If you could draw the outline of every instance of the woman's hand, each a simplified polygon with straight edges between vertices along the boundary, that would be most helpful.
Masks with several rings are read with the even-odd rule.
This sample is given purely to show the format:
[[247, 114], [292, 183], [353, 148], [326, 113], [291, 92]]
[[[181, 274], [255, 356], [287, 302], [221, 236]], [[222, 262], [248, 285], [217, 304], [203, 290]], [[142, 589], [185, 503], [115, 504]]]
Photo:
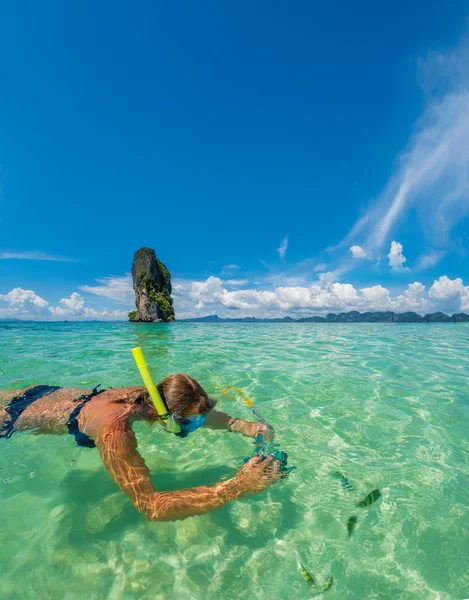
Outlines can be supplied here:
[[248, 437], [255, 438], [261, 433], [265, 440], [271, 439], [273, 434], [273, 430], [263, 423], [255, 422], [249, 422], [242, 419], [233, 417], [225, 413], [213, 410], [207, 416], [204, 426], [213, 429], [222, 429], [240, 433]]
[[274, 484], [283, 477], [280, 467], [279, 461], [270, 456], [266, 458], [259, 456], [255, 456], [248, 461], [239, 471], [233, 479], [233, 483], [237, 486], [240, 493], [255, 493], [261, 491], [267, 487]]
[[244, 435], [248, 437], [255, 438], [261, 434], [264, 440], [268, 440], [272, 438], [273, 430], [263, 423], [255, 422], [250, 422], [242, 420], [238, 420], [238, 421], [232, 429], [233, 431], [237, 431]]

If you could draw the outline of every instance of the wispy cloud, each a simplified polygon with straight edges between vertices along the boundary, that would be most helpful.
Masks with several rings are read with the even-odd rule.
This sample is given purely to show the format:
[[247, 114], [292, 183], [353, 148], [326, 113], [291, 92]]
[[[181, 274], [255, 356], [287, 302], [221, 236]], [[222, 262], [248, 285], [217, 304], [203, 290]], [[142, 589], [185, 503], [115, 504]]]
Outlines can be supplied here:
[[61, 256], [53, 255], [43, 252], [26, 252], [4, 251], [0, 253], [0, 259], [4, 260], [9, 259], [25, 260], [44, 261], [71, 262], [79, 262], [75, 259]]
[[240, 286], [245, 285], [248, 283], [248, 279], [229, 279], [225, 282], [229, 285], [234, 286]]
[[84, 292], [108, 298], [117, 302], [130, 306], [134, 304], [135, 299], [135, 295], [133, 290], [132, 279], [130, 275], [128, 275], [123, 277], [113, 276], [102, 278], [95, 280], [101, 285], [93, 286], [83, 285], [79, 289]]
[[286, 236], [282, 241], [281, 245], [280, 246], [276, 251], [278, 252], [281, 259], [283, 261], [287, 250], [288, 248], [288, 236]]
[[324, 271], [327, 269], [328, 265], [325, 263], [319, 263], [313, 268], [314, 272], [319, 272]]
[[448, 244], [448, 235], [455, 224], [469, 213], [469, 70], [469, 45], [465, 42], [456, 52], [449, 54], [431, 54], [420, 66], [425, 88], [429, 95], [427, 109], [417, 123], [406, 150], [401, 156], [395, 173], [378, 198], [355, 224], [340, 245], [348, 246], [357, 241], [368, 252], [378, 253], [386, 245], [410, 209], [416, 209], [420, 217], [420, 221], [424, 234], [434, 247], [441, 248]]
[[441, 260], [446, 253], [443, 251], [432, 251], [423, 254], [418, 257], [414, 267], [414, 271], [423, 271], [427, 269], [431, 268], [437, 265]]
[[260, 258], [258, 259], [261, 264], [268, 270], [270, 271], [271, 270], [271, 266], [265, 261], [262, 259]]

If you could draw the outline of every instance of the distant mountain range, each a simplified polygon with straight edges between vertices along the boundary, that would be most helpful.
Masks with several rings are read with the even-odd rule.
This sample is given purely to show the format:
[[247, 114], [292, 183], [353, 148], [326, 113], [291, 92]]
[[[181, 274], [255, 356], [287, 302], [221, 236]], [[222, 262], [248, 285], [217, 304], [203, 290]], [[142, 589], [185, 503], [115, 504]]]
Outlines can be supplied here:
[[[469, 322], [469, 315], [464, 313], [455, 313], [451, 317], [441, 312], [437, 312], [421, 316], [414, 312], [396, 313], [390, 311], [386, 312], [367, 312], [361, 313], [357, 311], [352, 311], [338, 314], [330, 313], [323, 317], [318, 316], [306, 317], [295, 319], [289, 316], [281, 318], [270, 318], [263, 319], [251, 317], [239, 318], [221, 318], [217, 315], [212, 315], [201, 317], [186, 319], [178, 319], [177, 322], [216, 323], [326, 323], [442, 323], [447, 322], [451, 323], [464, 322]], [[71, 323], [119, 323], [123, 321], [101, 321], [97, 320], [75, 321], [65, 321], [60, 322]], [[1, 318], [0, 322], [35, 322], [35, 321], [10, 318]]]
[[457, 322], [469, 322], [469, 315], [462, 313], [457, 313], [449, 316], [441, 312], [432, 313], [421, 316], [414, 312], [396, 313], [390, 311], [386, 312], [367, 312], [361, 313], [357, 311], [353, 311], [338, 314], [330, 313], [323, 317], [318, 316], [306, 317], [295, 319], [290, 317], [267, 319], [261, 319], [252, 317], [238, 318], [221, 318], [216, 315], [187, 319], [178, 319], [178, 322], [221, 323], [227, 322], [234, 323], [287, 323], [291, 322], [300, 323], [397, 323], [422, 323]]

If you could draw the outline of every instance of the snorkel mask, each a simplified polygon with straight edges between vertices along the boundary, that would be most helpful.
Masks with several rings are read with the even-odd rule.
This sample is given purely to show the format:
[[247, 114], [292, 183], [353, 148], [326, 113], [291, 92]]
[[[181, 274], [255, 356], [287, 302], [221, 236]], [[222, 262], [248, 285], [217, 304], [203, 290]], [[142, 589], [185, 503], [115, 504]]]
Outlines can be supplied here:
[[173, 415], [177, 418], [177, 422], [180, 427], [180, 432], [175, 434], [179, 437], [183, 438], [195, 431], [199, 428], [202, 427], [205, 422], [207, 416], [205, 413], [200, 415], [193, 415], [184, 417], [179, 415]]

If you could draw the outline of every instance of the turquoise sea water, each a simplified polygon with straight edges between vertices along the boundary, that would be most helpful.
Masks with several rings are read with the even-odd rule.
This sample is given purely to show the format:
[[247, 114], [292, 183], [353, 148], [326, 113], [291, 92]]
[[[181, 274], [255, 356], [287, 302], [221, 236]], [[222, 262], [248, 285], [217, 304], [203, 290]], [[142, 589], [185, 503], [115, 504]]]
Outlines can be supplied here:
[[[256, 496], [247, 497], [210, 514], [174, 523], [148, 523], [139, 515], [106, 473], [96, 450], [77, 448], [71, 436], [38, 436], [23, 432], [0, 442], [0, 567], [0, 597], [11, 599], [223, 599], [264, 598], [272, 600], [312, 598], [315, 590], [306, 584], [296, 564], [295, 551], [322, 585], [332, 573], [335, 582], [324, 598], [469, 598], [469, 325], [304, 324], [183, 324], [165, 325], [121, 324], [60, 324], [0, 323], [0, 389], [20, 388], [39, 383], [78, 387], [141, 385], [129, 349], [141, 344], [156, 379], [177, 371], [193, 374], [226, 412], [249, 418], [245, 407], [219, 395], [227, 385], [238, 385], [276, 428], [278, 442], [297, 469], [288, 480]], [[253, 449], [250, 440], [230, 433], [203, 430], [183, 441], [143, 424], [136, 424], [138, 443], [158, 489], [167, 490], [212, 483], [233, 475]], [[356, 508], [356, 503], [377, 487], [383, 497], [369, 508]], [[330, 474], [338, 470], [345, 474], [356, 489], [348, 494]], [[351, 515], [359, 516], [356, 529], [349, 541], [345, 524]]]

